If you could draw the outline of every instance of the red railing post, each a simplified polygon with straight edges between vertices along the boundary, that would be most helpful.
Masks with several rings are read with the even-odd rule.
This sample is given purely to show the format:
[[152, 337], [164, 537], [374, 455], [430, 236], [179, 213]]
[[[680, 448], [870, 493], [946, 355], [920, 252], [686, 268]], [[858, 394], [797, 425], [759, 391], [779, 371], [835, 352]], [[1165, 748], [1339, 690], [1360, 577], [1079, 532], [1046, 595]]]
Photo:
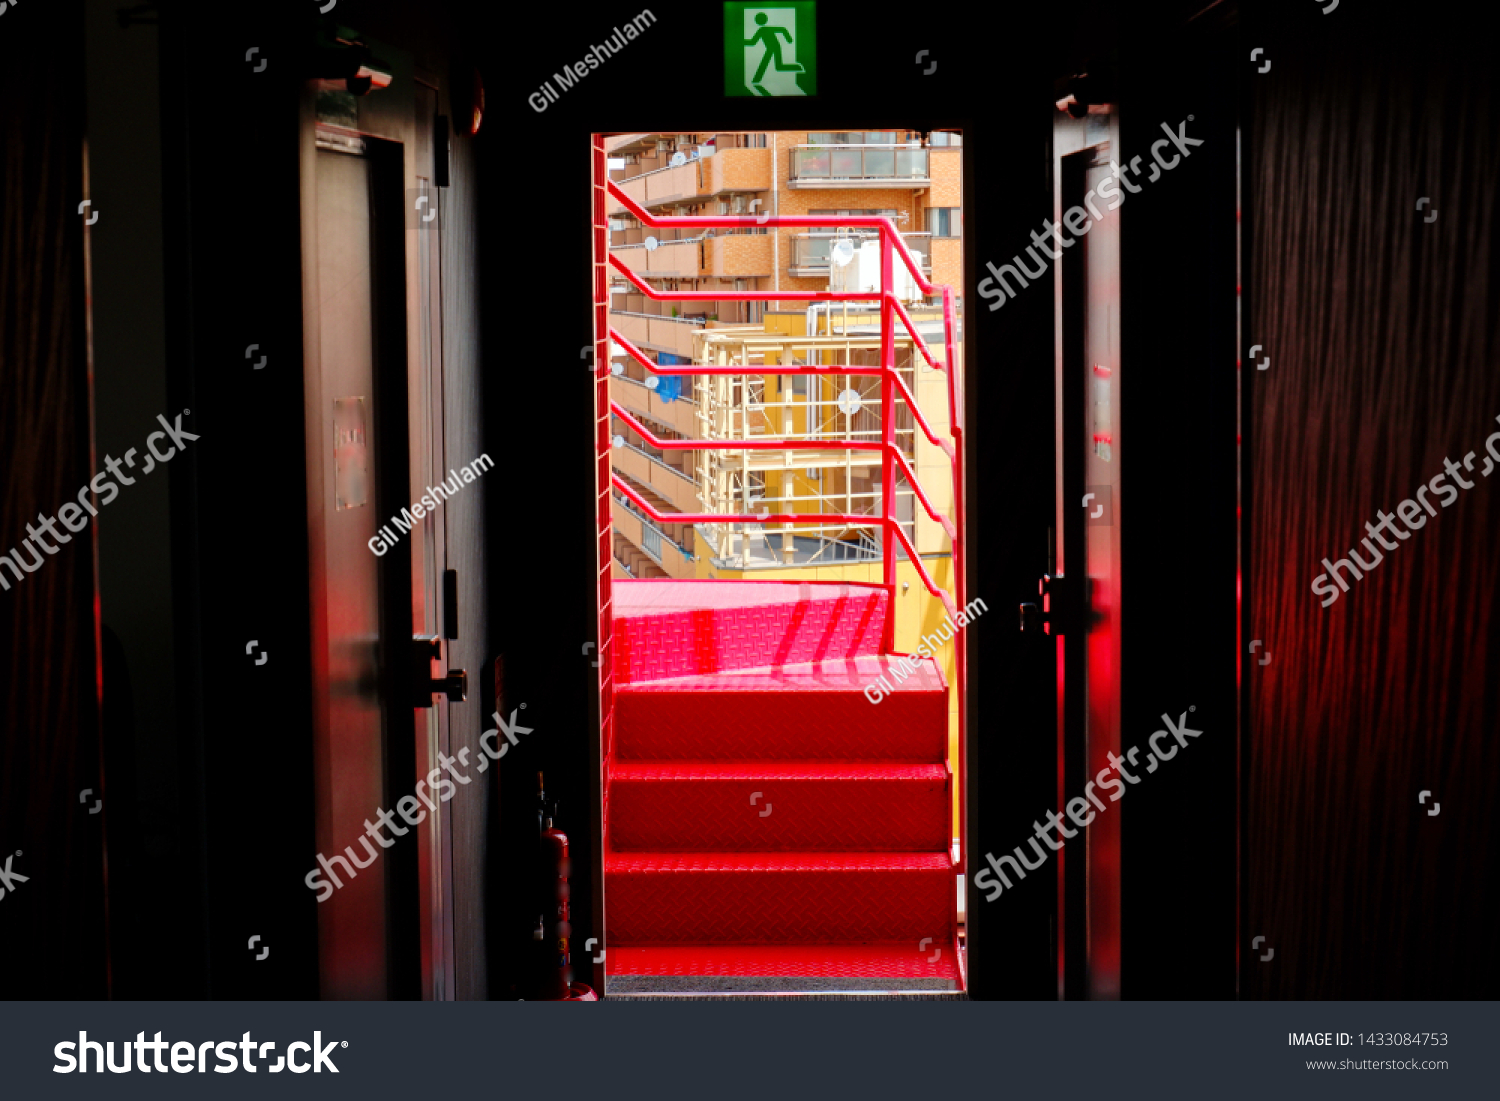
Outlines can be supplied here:
[[[881, 227], [881, 363], [882, 439], [884, 446], [882, 462], [882, 515], [890, 521], [899, 521], [896, 498], [894, 450], [896, 442], [894, 429], [895, 388], [890, 381], [895, 372], [893, 300], [894, 292], [894, 248], [888, 228]], [[886, 619], [884, 652], [894, 652], [896, 608], [896, 544], [891, 525], [883, 525], [883, 581], [889, 595], [889, 612]]]
[[[604, 796], [613, 732], [614, 669], [612, 568], [613, 558], [612, 484], [610, 416], [610, 321], [608, 186], [608, 163], [602, 135], [595, 133], [591, 144], [593, 347], [593, 390], [596, 514], [597, 673], [599, 717], [598, 742], [590, 747], [596, 757], [590, 784], [590, 846], [596, 854], [591, 871], [593, 926], [602, 942], [606, 939], [603, 863], [604, 841]], [[607, 982], [603, 962], [591, 964], [590, 983], [602, 993]]]

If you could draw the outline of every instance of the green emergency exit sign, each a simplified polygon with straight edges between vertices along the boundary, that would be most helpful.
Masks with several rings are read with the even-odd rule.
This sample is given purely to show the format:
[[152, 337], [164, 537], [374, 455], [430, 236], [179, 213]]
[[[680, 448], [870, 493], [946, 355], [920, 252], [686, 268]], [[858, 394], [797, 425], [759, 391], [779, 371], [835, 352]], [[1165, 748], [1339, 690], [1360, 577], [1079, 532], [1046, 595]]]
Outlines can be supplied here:
[[811, 0], [778, 3], [728, 2], [724, 4], [725, 68], [725, 96], [809, 96], [817, 93], [816, 4]]

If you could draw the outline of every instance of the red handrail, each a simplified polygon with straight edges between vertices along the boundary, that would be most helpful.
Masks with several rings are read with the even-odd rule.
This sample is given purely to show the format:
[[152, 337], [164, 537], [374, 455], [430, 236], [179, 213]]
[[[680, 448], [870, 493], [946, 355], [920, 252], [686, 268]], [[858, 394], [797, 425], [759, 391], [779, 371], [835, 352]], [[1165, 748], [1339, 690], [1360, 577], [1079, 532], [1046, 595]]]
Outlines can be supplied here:
[[[957, 378], [954, 337], [957, 322], [951, 287], [934, 285], [925, 278], [891, 219], [871, 216], [712, 216], [660, 217], [651, 214], [611, 180], [604, 179], [604, 190], [642, 224], [654, 228], [876, 228], [881, 238], [881, 288], [880, 293], [659, 291], [651, 287], [612, 254], [608, 263], [646, 296], [657, 301], [824, 301], [879, 300], [881, 309], [882, 447], [883, 515], [859, 518], [813, 514], [757, 517], [680, 514], [664, 518], [612, 473], [610, 479], [658, 522], [839, 522], [880, 523], [884, 524], [884, 582], [894, 602], [895, 578], [894, 541], [900, 541], [926, 585], [957, 620], [956, 607], [968, 608], [963, 538], [965, 509], [962, 467], [964, 419]], [[955, 523], [943, 525], [951, 537], [956, 601], [936, 588], [895, 517], [895, 460], [931, 515], [934, 511], [894, 441], [894, 403], [897, 387], [929, 439], [949, 456], [954, 487]], [[928, 365], [946, 374], [952, 445], [940, 442], [922, 417], [912, 395], [895, 371], [893, 317], [900, 320]], [[916, 284], [926, 295], [942, 294], [945, 364], [936, 363], [904, 306], [893, 295], [895, 257], [899, 256]], [[606, 324], [610, 337], [651, 370], [660, 374], [865, 374], [845, 367], [806, 367], [794, 372], [719, 368], [657, 368]], [[959, 751], [957, 765], [961, 829], [966, 820], [965, 761], [966, 749], [966, 652], [960, 644], [955, 654], [959, 695]], [[753, 441], [709, 442], [717, 449], [740, 449]], [[894, 614], [887, 619], [886, 651], [893, 649]], [[832, 447], [854, 447], [859, 441], [821, 441]], [[967, 851], [960, 852], [961, 866], [967, 867]]]
[[[735, 228], [740, 229], [771, 226], [784, 226], [790, 228], [873, 228], [881, 230], [882, 239], [892, 240], [893, 247], [903, 260], [917, 285], [926, 295], [936, 294], [949, 288], [935, 286], [925, 279], [891, 219], [877, 216], [795, 216], [789, 217], [766, 215], [719, 216], [682, 216], [664, 217], [652, 215], [621, 189], [612, 179], [606, 182], [607, 192], [623, 205], [630, 214], [643, 224], [655, 228]], [[765, 297], [763, 292], [734, 292], [745, 300], [760, 300]], [[792, 298], [805, 300], [814, 296], [807, 293], [793, 293]], [[735, 296], [713, 295], [720, 300], [736, 300]], [[695, 292], [672, 292], [680, 295]]]
[[734, 451], [757, 450], [828, 450], [839, 449], [890, 452], [901, 467], [908, 482], [930, 516], [952, 537], [956, 534], [952, 523], [938, 512], [930, 502], [905, 457], [895, 445], [883, 442], [811, 438], [803, 439], [758, 436], [750, 439], [709, 440], [665, 439], [657, 437], [632, 414], [617, 402], [610, 401], [611, 411], [650, 445], [662, 450], [713, 450]]
[[748, 523], [793, 523], [844, 524], [851, 526], [866, 526], [881, 525], [897, 539], [911, 560], [926, 588], [941, 601], [956, 619], [957, 612], [949, 594], [935, 583], [917, 555], [914, 548], [897, 520], [891, 517], [871, 514], [795, 513], [754, 515], [747, 514], [659, 512], [616, 473], [611, 472], [611, 483], [651, 518], [661, 523], [691, 524]]
[[[896, 370], [873, 366], [829, 365], [805, 365], [793, 371], [781, 371], [782, 374], [811, 374], [833, 376], [859, 376], [888, 378], [894, 384], [929, 441], [953, 458], [952, 445], [938, 437], [925, 418], [914, 396]], [[652, 362], [634, 344], [615, 329], [609, 327], [610, 339], [652, 374], [664, 376], [693, 376], [739, 374], [777, 374], [772, 367], [786, 365], [762, 365], [757, 368], [742, 365], [734, 370], [719, 366], [660, 365]], [[603, 372], [602, 366], [596, 369]]]

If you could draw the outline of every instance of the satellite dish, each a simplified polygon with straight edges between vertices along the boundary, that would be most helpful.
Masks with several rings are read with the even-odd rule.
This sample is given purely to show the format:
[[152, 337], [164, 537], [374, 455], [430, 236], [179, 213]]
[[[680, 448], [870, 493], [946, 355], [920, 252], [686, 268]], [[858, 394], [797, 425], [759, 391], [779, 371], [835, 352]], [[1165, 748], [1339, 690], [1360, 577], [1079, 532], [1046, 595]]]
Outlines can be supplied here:
[[623, 364], [619, 363], [611, 363], [611, 370], [614, 375], [619, 376], [623, 375]]
[[648, 389], [656, 390], [660, 384], [660, 380], [658, 377], [653, 375], [647, 379], [645, 384]]
[[659, 245], [659, 241], [653, 235], [645, 238], [644, 243], [644, 247], [649, 251], [654, 251]]
[[624, 446], [626, 441], [622, 435], [615, 435], [612, 440], [612, 444], [614, 448], [619, 448]]
[[687, 158], [683, 152], [680, 151], [673, 154], [669, 162], [671, 167], [678, 167], [686, 163]]
[[862, 404], [862, 400], [859, 394], [851, 388], [844, 391], [838, 396], [837, 403], [840, 410], [847, 415], [851, 416], [858, 412]]
[[839, 238], [833, 242], [830, 253], [832, 262], [839, 267], [844, 267], [852, 261], [854, 254], [854, 241], [850, 238]]

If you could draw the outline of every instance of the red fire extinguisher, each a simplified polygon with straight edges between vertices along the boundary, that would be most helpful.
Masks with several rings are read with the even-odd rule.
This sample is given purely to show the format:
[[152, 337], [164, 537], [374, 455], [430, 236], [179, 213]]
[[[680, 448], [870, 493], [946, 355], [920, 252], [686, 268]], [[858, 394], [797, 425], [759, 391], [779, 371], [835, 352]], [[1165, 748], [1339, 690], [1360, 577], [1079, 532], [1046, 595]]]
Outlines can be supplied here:
[[571, 997], [572, 973], [570, 954], [571, 926], [570, 922], [569, 849], [567, 834], [555, 827], [552, 816], [547, 816], [540, 837], [541, 850], [540, 859], [546, 890], [552, 897], [546, 901], [542, 925], [545, 953], [543, 957], [540, 997], [545, 1000], [565, 1000]]

